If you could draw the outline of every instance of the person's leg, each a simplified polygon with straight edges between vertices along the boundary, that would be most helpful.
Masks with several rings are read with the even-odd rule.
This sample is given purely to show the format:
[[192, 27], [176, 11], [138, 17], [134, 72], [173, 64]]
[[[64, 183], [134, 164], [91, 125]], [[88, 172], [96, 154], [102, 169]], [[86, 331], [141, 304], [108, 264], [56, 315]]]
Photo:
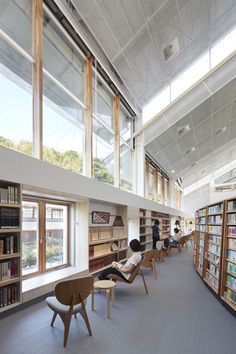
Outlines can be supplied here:
[[153, 238], [153, 249], [156, 249], [156, 246], [157, 240]]
[[127, 281], [127, 280], [120, 271], [119, 272], [116, 268], [110, 267], [102, 271], [98, 277], [99, 280], [110, 280], [110, 277], [109, 279], [108, 275], [112, 275], [113, 274], [118, 275], [123, 278], [123, 279]]

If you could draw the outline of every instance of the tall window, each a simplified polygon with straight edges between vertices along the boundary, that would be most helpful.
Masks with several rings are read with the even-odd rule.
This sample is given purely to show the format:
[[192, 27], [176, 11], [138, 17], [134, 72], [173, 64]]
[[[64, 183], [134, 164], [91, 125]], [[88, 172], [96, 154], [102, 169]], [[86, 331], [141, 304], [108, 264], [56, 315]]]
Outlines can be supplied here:
[[49, 11], [45, 11], [43, 25], [43, 53], [44, 75], [43, 124], [43, 158], [48, 162], [73, 171], [74, 172], [83, 173], [85, 142], [85, 116], [84, 93], [84, 70], [85, 60], [83, 59], [76, 46], [64, 31], [53, 18]]
[[112, 184], [114, 183], [114, 141], [113, 118], [113, 95], [103, 82], [97, 76], [95, 71], [93, 77], [93, 174], [94, 178], [107, 183]]
[[68, 206], [63, 204], [54, 204], [36, 200], [34, 201], [23, 201], [22, 236], [22, 275], [28, 275], [34, 273], [42, 273], [50, 269], [68, 265]]
[[0, 3], [0, 28], [1, 32], [0, 43], [0, 132], [0, 144], [27, 154], [32, 156], [32, 64], [33, 60], [32, 53], [32, 0], [21, 1], [3, 0]]
[[133, 150], [132, 145], [132, 131], [133, 127], [132, 123], [132, 119], [127, 113], [125, 109], [121, 107], [119, 116], [120, 136], [120, 188], [128, 191], [132, 191], [132, 154]]

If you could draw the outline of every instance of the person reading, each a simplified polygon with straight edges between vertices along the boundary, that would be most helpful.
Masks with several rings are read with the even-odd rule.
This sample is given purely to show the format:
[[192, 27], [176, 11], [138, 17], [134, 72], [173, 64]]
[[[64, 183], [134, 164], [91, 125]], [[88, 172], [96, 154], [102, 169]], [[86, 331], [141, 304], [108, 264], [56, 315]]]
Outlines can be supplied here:
[[176, 247], [178, 245], [179, 241], [179, 240], [181, 236], [180, 232], [178, 228], [174, 228], [174, 235], [172, 236], [170, 236], [170, 245]]
[[134, 239], [130, 241], [129, 246], [132, 252], [132, 254], [128, 259], [125, 264], [124, 264], [117, 262], [112, 262], [112, 266], [102, 271], [98, 277], [99, 280], [107, 280], [111, 279], [107, 276], [114, 275], [112, 274], [118, 275], [127, 281], [130, 275], [135, 269], [140, 262], [142, 258], [141, 253], [141, 245], [139, 241], [140, 240]]

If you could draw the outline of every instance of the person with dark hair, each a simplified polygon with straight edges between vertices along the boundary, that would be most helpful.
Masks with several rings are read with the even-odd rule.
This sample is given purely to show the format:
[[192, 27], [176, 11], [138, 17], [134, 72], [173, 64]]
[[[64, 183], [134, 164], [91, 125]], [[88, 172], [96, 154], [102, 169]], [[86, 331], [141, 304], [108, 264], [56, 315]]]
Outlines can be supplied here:
[[170, 245], [176, 247], [178, 245], [180, 237], [181, 237], [179, 229], [176, 226], [174, 229], [174, 236], [171, 236], [170, 239]]
[[159, 220], [155, 220], [155, 222], [153, 226], [152, 227], [152, 233], [153, 245], [153, 249], [156, 249], [156, 245], [157, 241], [160, 241], [160, 233], [159, 224]]
[[111, 279], [107, 276], [114, 274], [118, 275], [127, 281], [127, 280], [136, 267], [140, 262], [142, 258], [141, 253], [141, 245], [139, 241], [140, 240], [134, 239], [130, 241], [129, 246], [132, 251], [132, 255], [129, 257], [125, 264], [122, 264], [118, 262], [112, 262], [112, 266], [102, 271], [98, 277], [99, 280], [107, 280]]

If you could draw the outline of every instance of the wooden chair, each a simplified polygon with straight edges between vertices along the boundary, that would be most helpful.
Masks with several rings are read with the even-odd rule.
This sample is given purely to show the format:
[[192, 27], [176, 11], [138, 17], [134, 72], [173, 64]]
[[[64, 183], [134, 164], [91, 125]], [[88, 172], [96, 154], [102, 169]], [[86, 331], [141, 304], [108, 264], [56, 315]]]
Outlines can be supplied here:
[[181, 251], [186, 242], [186, 236], [181, 236], [179, 240], [178, 245], [172, 245], [170, 242], [170, 246], [171, 248], [175, 248], [179, 251], [177, 252], [181, 252]]
[[155, 279], [157, 279], [157, 275], [156, 264], [158, 256], [159, 256], [158, 252], [159, 251], [155, 249], [153, 250], [149, 250], [144, 253], [142, 263], [142, 267], [144, 267], [151, 268]]
[[75, 314], [80, 313], [84, 320], [88, 330], [90, 337], [92, 334], [85, 306], [87, 297], [88, 297], [92, 290], [93, 284], [93, 277], [89, 276], [87, 277], [79, 278], [58, 283], [55, 288], [55, 296], [47, 297], [46, 302], [50, 309], [54, 312], [51, 323], [52, 327], [54, 323], [57, 316], [59, 315], [64, 325], [64, 347], [66, 347], [67, 343], [71, 319], [72, 315], [77, 315]]
[[148, 292], [144, 276], [142, 269], [140, 268], [142, 264], [143, 260], [143, 258], [141, 261], [130, 275], [128, 279], [126, 280], [125, 280], [121, 277], [119, 275], [113, 274], [107, 276], [115, 282], [119, 281], [128, 284], [132, 284], [134, 281], [137, 275], [140, 275], [142, 278], [146, 294], [147, 296], [148, 294]]
[[164, 262], [164, 258], [163, 247], [163, 241], [157, 241], [156, 246], [158, 253], [158, 258], [159, 260]]

